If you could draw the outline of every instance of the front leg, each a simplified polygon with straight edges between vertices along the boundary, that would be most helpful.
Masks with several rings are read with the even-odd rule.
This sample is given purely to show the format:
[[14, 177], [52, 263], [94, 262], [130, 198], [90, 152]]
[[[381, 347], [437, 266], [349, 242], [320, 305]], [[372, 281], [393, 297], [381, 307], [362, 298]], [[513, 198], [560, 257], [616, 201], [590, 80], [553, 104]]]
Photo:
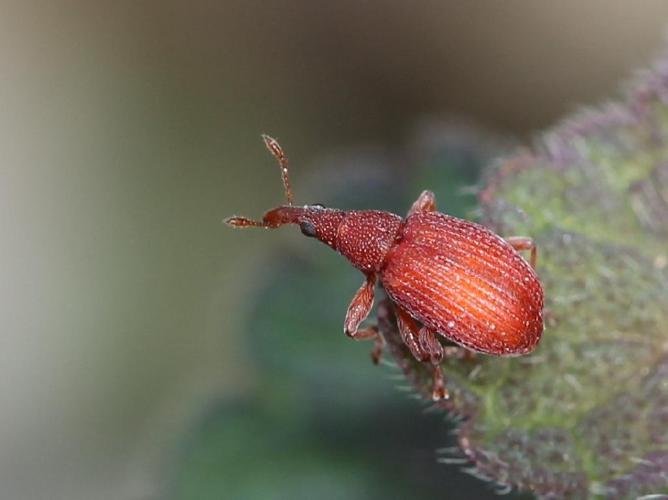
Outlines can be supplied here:
[[360, 323], [369, 315], [374, 299], [374, 291], [376, 279], [376, 275], [372, 273], [366, 275], [366, 280], [354, 296], [348, 308], [344, 323], [344, 330], [345, 334], [351, 337], [356, 337]]
[[373, 361], [376, 365], [380, 359], [382, 348], [382, 339], [376, 326], [359, 329], [359, 326], [369, 314], [373, 305], [374, 297], [374, 291], [376, 280], [376, 275], [372, 273], [367, 275], [365, 283], [360, 288], [355, 295], [349, 306], [344, 323], [344, 333], [355, 340], [374, 340], [375, 342], [371, 355]]

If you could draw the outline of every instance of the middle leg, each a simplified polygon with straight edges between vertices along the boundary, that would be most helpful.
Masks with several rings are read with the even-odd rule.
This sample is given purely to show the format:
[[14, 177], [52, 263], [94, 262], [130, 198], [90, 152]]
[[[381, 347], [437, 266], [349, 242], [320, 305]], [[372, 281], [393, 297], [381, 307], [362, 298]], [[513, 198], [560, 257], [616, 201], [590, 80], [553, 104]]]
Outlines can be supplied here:
[[401, 308], [397, 307], [395, 309], [397, 324], [402, 341], [408, 348], [415, 359], [421, 362], [429, 360], [429, 354], [422, 349], [419, 343], [419, 326], [411, 316]]
[[449, 394], [445, 386], [445, 380], [440, 365], [444, 356], [444, 349], [437, 338], [435, 331], [423, 326], [419, 332], [419, 343], [422, 349], [428, 354], [428, 358], [433, 367], [433, 382], [432, 399], [436, 401], [449, 398]]
[[396, 311], [397, 323], [402, 340], [417, 360], [421, 362], [430, 362], [433, 368], [433, 380], [432, 399], [436, 401], [449, 398], [440, 364], [444, 356], [444, 351], [434, 332], [424, 327], [420, 328], [414, 319], [407, 312], [396, 306]]

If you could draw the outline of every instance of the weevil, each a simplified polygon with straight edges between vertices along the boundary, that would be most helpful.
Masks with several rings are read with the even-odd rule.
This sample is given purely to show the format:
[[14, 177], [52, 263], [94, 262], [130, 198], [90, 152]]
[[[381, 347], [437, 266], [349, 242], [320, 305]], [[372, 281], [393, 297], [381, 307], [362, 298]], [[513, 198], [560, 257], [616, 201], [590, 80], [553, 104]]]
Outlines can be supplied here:
[[[469, 351], [498, 356], [519, 356], [533, 352], [543, 333], [543, 288], [535, 270], [537, 250], [532, 239], [525, 237], [502, 238], [482, 225], [437, 212], [434, 193], [426, 190], [421, 193], [404, 218], [390, 212], [375, 210], [343, 210], [327, 208], [319, 204], [294, 206], [288, 170], [288, 160], [278, 141], [263, 134], [264, 143], [279, 163], [287, 204], [270, 210], [259, 221], [237, 216], [226, 218], [225, 223], [236, 228], [258, 227], [272, 229], [288, 224], [297, 224], [304, 236], [316, 238], [341, 254], [366, 277], [364, 282], [352, 299], [344, 320], [344, 334], [356, 340], [375, 340], [371, 358], [376, 364], [380, 359], [383, 342], [377, 326], [360, 327], [371, 311], [377, 282], [381, 284], [393, 305], [399, 331], [403, 342], [418, 361], [428, 363], [433, 367], [433, 399], [449, 398], [440, 366], [444, 357], [454, 351], [443, 348], [439, 336]], [[529, 263], [520, 255], [520, 251], [530, 251]]]

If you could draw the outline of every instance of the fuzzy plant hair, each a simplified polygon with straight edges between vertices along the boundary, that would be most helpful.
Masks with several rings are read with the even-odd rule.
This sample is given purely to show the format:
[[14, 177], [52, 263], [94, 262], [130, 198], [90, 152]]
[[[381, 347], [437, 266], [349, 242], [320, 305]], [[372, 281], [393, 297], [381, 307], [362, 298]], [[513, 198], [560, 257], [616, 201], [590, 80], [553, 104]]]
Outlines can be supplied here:
[[[668, 495], [668, 52], [648, 70], [635, 78], [622, 100], [578, 113], [542, 136], [531, 149], [521, 149], [489, 169], [478, 195], [483, 222], [500, 234], [531, 234], [540, 249], [538, 271], [546, 289], [547, 326], [538, 349], [531, 355], [511, 360], [482, 357], [473, 363], [462, 360], [443, 364], [453, 399], [440, 407], [458, 419], [458, 449], [446, 450], [445, 462], [462, 462], [470, 473], [499, 485], [500, 489], [532, 492], [539, 498], [633, 498], [646, 495]], [[386, 321], [381, 327], [394, 358], [416, 390], [427, 399], [430, 393], [429, 371], [414, 362], [399, 341], [395, 325]]]

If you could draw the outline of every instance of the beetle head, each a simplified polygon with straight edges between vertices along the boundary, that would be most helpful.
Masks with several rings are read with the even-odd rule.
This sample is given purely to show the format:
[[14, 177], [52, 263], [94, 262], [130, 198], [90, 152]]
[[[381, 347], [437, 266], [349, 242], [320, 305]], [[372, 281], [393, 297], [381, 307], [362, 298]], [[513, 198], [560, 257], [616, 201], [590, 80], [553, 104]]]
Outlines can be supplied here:
[[303, 234], [309, 237], [314, 237], [332, 246], [334, 243], [338, 226], [345, 216], [344, 212], [326, 208], [320, 204], [293, 206], [293, 195], [291, 190], [288, 169], [288, 160], [283, 150], [275, 139], [263, 134], [262, 138], [266, 146], [279, 163], [287, 205], [277, 207], [266, 212], [261, 220], [255, 220], [244, 217], [235, 216], [224, 219], [226, 224], [236, 228], [257, 227], [269, 228], [273, 229], [288, 224], [298, 224]]

